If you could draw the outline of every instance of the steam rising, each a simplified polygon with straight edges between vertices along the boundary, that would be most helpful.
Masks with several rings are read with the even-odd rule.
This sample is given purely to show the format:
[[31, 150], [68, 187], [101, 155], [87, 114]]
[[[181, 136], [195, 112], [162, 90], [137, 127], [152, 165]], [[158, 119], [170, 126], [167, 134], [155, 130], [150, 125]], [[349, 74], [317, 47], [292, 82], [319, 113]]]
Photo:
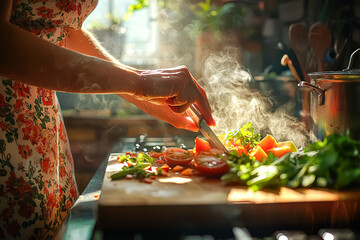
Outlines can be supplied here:
[[251, 122], [256, 130], [263, 135], [270, 134], [280, 141], [291, 140], [298, 146], [304, 146], [307, 140], [303, 124], [298, 121], [295, 117], [289, 115], [282, 110], [278, 110], [274, 112], [271, 111], [272, 104], [269, 99], [265, 98], [261, 94], [250, 87], [252, 76], [236, 60], [236, 50], [232, 48], [227, 48], [218, 55], [211, 54], [205, 62], [203, 77], [200, 81], [207, 93], [208, 98], [213, 111], [213, 116], [217, 124], [215, 131], [218, 134], [237, 129], [247, 122]]

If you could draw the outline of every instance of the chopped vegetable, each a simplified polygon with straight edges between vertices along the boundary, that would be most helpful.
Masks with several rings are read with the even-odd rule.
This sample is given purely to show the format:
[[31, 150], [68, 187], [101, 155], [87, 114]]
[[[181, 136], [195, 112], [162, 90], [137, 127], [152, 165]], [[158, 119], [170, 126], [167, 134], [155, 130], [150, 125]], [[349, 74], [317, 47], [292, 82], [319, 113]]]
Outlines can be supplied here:
[[[209, 150], [200, 152], [195, 158], [194, 164], [198, 171], [205, 175], [210, 176], [220, 176], [228, 172], [229, 171], [229, 167], [226, 161], [226, 156], [222, 156], [216, 151], [217, 152], [211, 151], [212, 149]], [[222, 153], [221, 150], [220, 153]]]
[[147, 177], [151, 175], [151, 173], [147, 172], [144, 170], [145, 168], [150, 166], [152, 164], [148, 163], [140, 163], [136, 165], [124, 166], [122, 169], [122, 171], [120, 171], [110, 176], [112, 180], [120, 179], [124, 178], [128, 175], [132, 175], [135, 178], [142, 178]]
[[181, 171], [185, 168], [184, 167], [177, 165], [172, 169], [172, 170], [176, 172]]
[[254, 147], [255, 145], [259, 143], [260, 139], [260, 134], [255, 132], [254, 128], [253, 128], [251, 123], [248, 123], [241, 127], [237, 130], [228, 132], [228, 133], [219, 136], [220, 139], [224, 142], [232, 140], [236, 140], [236, 141], [232, 143], [239, 143], [250, 148]]
[[131, 175], [132, 177], [137, 179], [141, 178], [150, 177], [148, 176], [155, 174], [145, 170], [145, 168], [151, 167], [152, 162], [153, 163], [154, 159], [144, 153], [140, 153], [135, 156], [132, 154], [128, 154], [120, 156], [120, 159], [117, 160], [122, 163], [127, 164], [123, 166], [122, 171], [120, 171], [110, 176], [112, 180], [121, 179], [127, 177], [127, 175]]
[[188, 168], [184, 170], [180, 173], [183, 175], [188, 176], [192, 176], [193, 174], [193, 170], [190, 168]]
[[237, 146], [235, 149], [239, 155], [245, 154], [246, 156], [248, 153], [245, 147], [243, 146]]
[[297, 152], [298, 150], [295, 144], [291, 141], [287, 141], [285, 142], [281, 142], [277, 143], [277, 146], [280, 147], [286, 146], [290, 146], [290, 147], [292, 150], [292, 152]]
[[153, 158], [160, 158], [162, 156], [162, 152], [158, 152], [151, 150], [152, 151], [148, 152], [148, 155]]
[[160, 167], [163, 171], [168, 172], [170, 168], [168, 164], [164, 164], [164, 165]]
[[266, 135], [266, 137], [261, 140], [258, 145], [266, 152], [270, 149], [273, 148], [277, 147], [277, 143], [275, 139], [270, 135]]
[[281, 157], [287, 153], [291, 153], [292, 151], [291, 146], [287, 145], [289, 146], [284, 145], [284, 146], [272, 148], [267, 151], [270, 153], [274, 153], [272, 154], [276, 157]]
[[250, 156], [254, 158], [260, 162], [264, 159], [268, 158], [268, 156], [262, 148], [261, 146], [257, 145], [257, 147], [256, 145], [250, 154]]
[[193, 159], [194, 155], [193, 152], [189, 151], [185, 149], [177, 148], [168, 148], [164, 151], [163, 155], [166, 162], [171, 165], [186, 165], [190, 163]]
[[195, 140], [195, 144], [194, 151], [196, 153], [203, 151], [208, 150], [211, 148], [209, 143], [206, 141], [202, 139], [197, 137]]
[[154, 163], [160, 164], [164, 164], [165, 162], [164, 161], [159, 159], [159, 160], [154, 161]]

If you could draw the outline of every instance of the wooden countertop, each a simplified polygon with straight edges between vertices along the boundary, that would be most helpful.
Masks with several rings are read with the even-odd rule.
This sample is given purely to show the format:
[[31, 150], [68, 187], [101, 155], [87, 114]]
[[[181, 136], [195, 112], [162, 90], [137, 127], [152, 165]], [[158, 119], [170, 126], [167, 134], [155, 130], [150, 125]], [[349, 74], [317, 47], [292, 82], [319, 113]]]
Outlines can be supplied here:
[[275, 190], [253, 192], [239, 186], [225, 186], [219, 179], [210, 179], [200, 176], [185, 177], [174, 173], [166, 178], [159, 178], [150, 184], [143, 183], [137, 180], [122, 180], [112, 181], [108, 176], [121, 169], [121, 164], [116, 160], [117, 154], [110, 155], [103, 183], [99, 203], [99, 222], [103, 228], [125, 228], [130, 229], [138, 226], [139, 216], [146, 224], [141, 227], [152, 229], [159, 227], [158, 221], [162, 221], [161, 227], [172, 228], [185, 228], [193, 226], [200, 227], [230, 227], [242, 225], [249, 227], [263, 226], [286, 227], [312, 227], [316, 225], [329, 226], [347, 226], [359, 223], [360, 215], [359, 205], [360, 201], [360, 190], [338, 191], [323, 189], [296, 189], [282, 188]]

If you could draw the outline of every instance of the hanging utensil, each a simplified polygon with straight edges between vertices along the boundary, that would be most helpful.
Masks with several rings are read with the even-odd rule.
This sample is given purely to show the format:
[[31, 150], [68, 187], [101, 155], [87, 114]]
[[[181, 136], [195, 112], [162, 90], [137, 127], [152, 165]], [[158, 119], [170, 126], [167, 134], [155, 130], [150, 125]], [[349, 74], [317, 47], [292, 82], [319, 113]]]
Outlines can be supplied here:
[[331, 43], [331, 33], [328, 27], [324, 24], [320, 22], [317, 22], [311, 26], [308, 36], [309, 40], [312, 50], [315, 55], [317, 63], [317, 67], [318, 71], [322, 71], [327, 70], [327, 66], [326, 66], [324, 58], [326, 51], [330, 49]]
[[306, 66], [307, 53], [308, 53], [309, 46], [308, 35], [308, 31], [305, 25], [300, 23], [296, 23], [289, 26], [289, 33], [290, 45], [291, 47], [294, 51], [295, 52], [302, 70], [305, 70]]
[[284, 54], [284, 55], [281, 60], [281, 65], [284, 66], [288, 66], [290, 70], [293, 75], [298, 81], [299, 82], [304, 81], [303, 77], [302, 76], [302, 80], [299, 75], [300, 74], [302, 75], [301, 71], [299, 74], [298, 72], [295, 68], [291, 60], [287, 54]]
[[[288, 65], [288, 66], [290, 70], [293, 74], [295, 78], [299, 81], [303, 81], [305, 80], [304, 77], [303, 70], [300, 64], [296, 54], [293, 49], [289, 48], [284, 44], [280, 42], [278, 44], [279, 49], [283, 51], [285, 53], [284, 54], [281, 60], [281, 64], [284, 66]], [[288, 62], [292, 64], [289, 65]]]

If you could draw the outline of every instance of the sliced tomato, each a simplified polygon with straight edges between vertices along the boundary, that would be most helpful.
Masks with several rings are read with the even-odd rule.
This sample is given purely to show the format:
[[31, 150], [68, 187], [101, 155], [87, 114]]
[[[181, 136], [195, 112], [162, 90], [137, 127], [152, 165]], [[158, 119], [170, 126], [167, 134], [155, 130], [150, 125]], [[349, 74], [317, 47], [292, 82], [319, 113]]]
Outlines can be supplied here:
[[194, 156], [193, 152], [189, 151], [185, 149], [177, 148], [168, 148], [164, 151], [163, 155], [164, 159], [168, 164], [173, 165], [186, 165], [190, 163], [193, 160]]
[[166, 172], [168, 172], [170, 168], [168, 164], [164, 164], [164, 165], [160, 167], [162, 169]]
[[211, 148], [209, 143], [206, 141], [202, 139], [197, 137], [195, 140], [195, 147], [194, 149], [195, 153], [197, 152], [206, 151], [204, 150], [209, 150]]
[[219, 150], [215, 149], [209, 149], [211, 150], [200, 152], [195, 158], [195, 166], [199, 172], [205, 175], [210, 176], [220, 176], [228, 172], [230, 168], [226, 162], [217, 155], [223, 153]]
[[164, 161], [159, 159], [159, 160], [154, 161], [154, 163], [160, 164], [164, 164], [165, 162]]
[[159, 158], [164, 154], [160, 152], [151, 151], [147, 153], [149, 154], [148, 155], [153, 158]]

